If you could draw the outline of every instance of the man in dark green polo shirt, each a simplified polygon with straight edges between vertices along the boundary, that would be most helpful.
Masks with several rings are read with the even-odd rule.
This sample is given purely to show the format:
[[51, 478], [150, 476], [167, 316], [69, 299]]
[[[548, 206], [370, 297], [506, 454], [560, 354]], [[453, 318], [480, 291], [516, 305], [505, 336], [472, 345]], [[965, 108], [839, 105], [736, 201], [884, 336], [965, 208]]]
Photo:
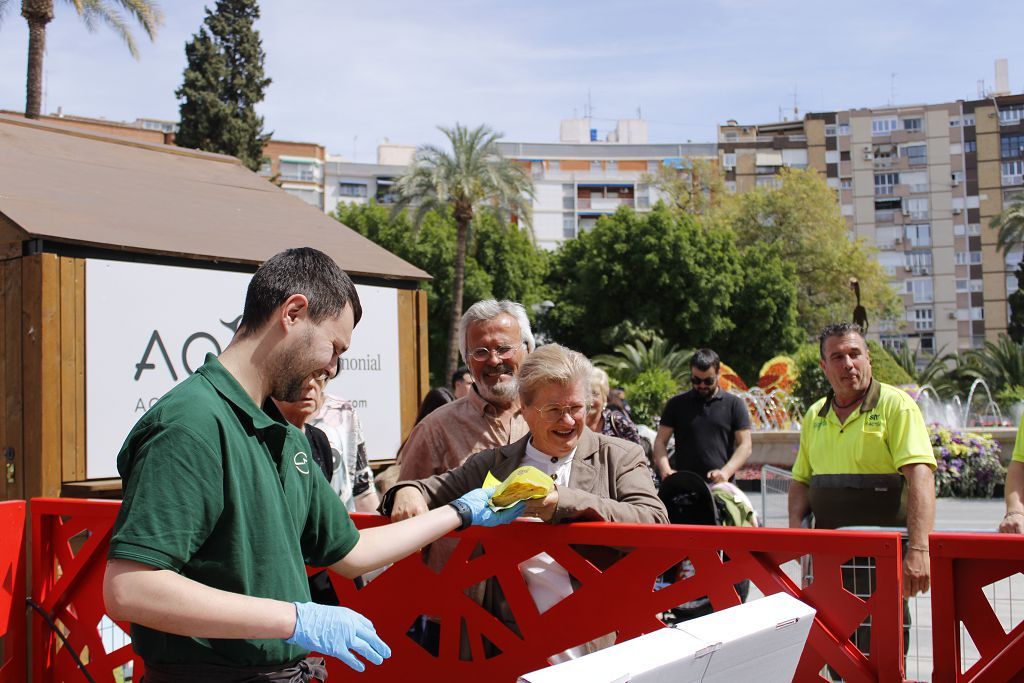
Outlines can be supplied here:
[[520, 513], [521, 505], [510, 514], [493, 514], [486, 505], [487, 492], [478, 489], [451, 504], [405, 522], [358, 532], [341, 502], [314, 466], [306, 437], [282, 417], [268, 397], [295, 402], [311, 377], [333, 377], [361, 314], [359, 298], [349, 277], [326, 254], [307, 248], [284, 251], [261, 265], [250, 282], [241, 323], [234, 339], [219, 357], [210, 356], [197, 372], [167, 393], [132, 429], [117, 459], [124, 486], [124, 499], [111, 540], [103, 592], [110, 616], [132, 622], [133, 645], [146, 664], [146, 683], [184, 679], [246, 681], [269, 674], [297, 676], [286, 680], [322, 680], [327, 673], [305, 657], [311, 649], [338, 657], [358, 671], [365, 667], [353, 652], [378, 665], [391, 653], [366, 618], [346, 608], [311, 604], [304, 565], [327, 566], [350, 578], [395, 561], [449, 532], [472, 523], [490, 525], [509, 521]]

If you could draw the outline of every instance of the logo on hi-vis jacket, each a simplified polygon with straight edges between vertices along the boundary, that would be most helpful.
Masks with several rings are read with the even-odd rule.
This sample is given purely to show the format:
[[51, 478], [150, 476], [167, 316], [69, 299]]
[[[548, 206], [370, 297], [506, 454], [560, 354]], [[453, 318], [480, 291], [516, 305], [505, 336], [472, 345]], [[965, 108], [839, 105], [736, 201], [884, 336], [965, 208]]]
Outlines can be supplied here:
[[882, 420], [880, 415], [876, 413], [872, 412], [866, 418], [865, 422], [866, 426], [871, 427], [882, 427]]
[[300, 451], [295, 454], [293, 461], [296, 468], [302, 475], [309, 475], [309, 459], [306, 453]]

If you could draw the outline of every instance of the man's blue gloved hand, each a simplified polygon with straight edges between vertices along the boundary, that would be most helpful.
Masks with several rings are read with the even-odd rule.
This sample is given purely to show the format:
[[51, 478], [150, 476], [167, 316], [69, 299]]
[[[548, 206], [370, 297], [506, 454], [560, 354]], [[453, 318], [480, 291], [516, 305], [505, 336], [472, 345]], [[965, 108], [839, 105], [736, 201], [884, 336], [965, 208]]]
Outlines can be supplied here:
[[525, 507], [525, 501], [520, 501], [510, 508], [496, 512], [491, 509], [488, 502], [495, 488], [485, 489], [480, 488], [470, 491], [458, 499], [469, 507], [472, 512], [472, 524], [477, 525], [491, 527], [511, 522], [521, 514]]
[[295, 631], [286, 642], [314, 651], [336, 657], [356, 671], [362, 672], [366, 666], [351, 653], [357, 653], [373, 664], [380, 664], [391, 655], [391, 650], [377, 635], [372, 623], [362, 615], [345, 607], [296, 602], [297, 617]]

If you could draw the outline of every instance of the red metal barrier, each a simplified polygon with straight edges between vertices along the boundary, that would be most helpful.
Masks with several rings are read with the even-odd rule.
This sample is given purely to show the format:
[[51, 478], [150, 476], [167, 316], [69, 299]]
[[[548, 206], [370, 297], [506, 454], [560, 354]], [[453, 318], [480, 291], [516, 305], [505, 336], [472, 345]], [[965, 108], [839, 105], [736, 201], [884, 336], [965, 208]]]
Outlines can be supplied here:
[[0, 591], [0, 683], [19, 683], [26, 680], [26, 643], [24, 541], [26, 506], [23, 501], [0, 502]]
[[[95, 681], [114, 683], [114, 669], [133, 660], [134, 654], [129, 644], [110, 653], [106, 653], [99, 631], [100, 622], [105, 614], [102, 593], [102, 583], [111, 530], [121, 502], [65, 499], [32, 499], [30, 506], [32, 525], [32, 597], [63, 629], [71, 646], [81, 657]], [[83, 680], [70, 653], [50, 627], [39, 615], [34, 613], [32, 623], [33, 662], [32, 669], [34, 683]], [[142, 671], [141, 661], [135, 661], [135, 681]], [[130, 624], [118, 623], [127, 634]]]
[[[967, 534], [933, 533], [930, 539], [934, 680], [944, 683], [953, 681], [1000, 682], [1024, 679], [1024, 623], [1019, 624], [1006, 633], [982, 589], [992, 583], [1024, 571], [1024, 543], [1019, 536], [1008, 536], [993, 534]], [[960, 623], [968, 632], [980, 655], [980, 660], [964, 672], [961, 656]]]
[[[656, 615], [674, 606], [706, 595], [717, 610], [740, 603], [732, 584], [748, 578], [764, 595], [785, 591], [819, 610], [795, 680], [819, 680], [818, 673], [826, 662], [848, 681], [902, 681], [902, 615], [899, 535], [895, 533], [827, 532], [801, 530], [599, 524], [549, 525], [521, 523], [495, 529], [473, 528], [455, 535], [461, 541], [443, 573], [435, 574], [416, 555], [393, 566], [361, 590], [340, 576], [331, 577], [342, 603], [368, 616], [395, 654], [383, 666], [367, 668], [360, 681], [513, 680], [518, 674], [544, 666], [549, 655], [615, 631], [621, 641], [662, 627]], [[115, 501], [32, 500], [34, 551], [33, 593], [46, 609], [61, 620], [75, 649], [89, 647], [89, 669], [97, 680], [111, 680], [111, 669], [132, 659], [127, 647], [106, 655], [95, 629], [103, 613], [101, 587], [105, 551], [117, 506]], [[540, 615], [519, 572], [519, 563], [541, 552], [547, 552], [579, 582], [578, 590]], [[32, 636], [45, 657], [37, 657], [33, 667], [40, 681], [75, 679], [65, 648], [61, 648], [38, 618]], [[865, 602], [842, 589], [840, 566], [852, 556], [874, 556], [877, 568], [877, 590]], [[465, 590], [493, 577], [497, 579], [515, 617], [521, 638], [465, 595]], [[405, 635], [420, 614], [441, 617], [441, 656], [434, 658]], [[583, 544], [629, 549], [622, 558], [602, 573], [573, 549]], [[779, 567], [806, 554], [813, 555], [815, 582], [803, 591]], [[696, 575], [661, 590], [652, 589], [657, 576], [686, 558], [692, 562]], [[850, 636], [868, 614], [873, 624], [872, 653], [866, 658], [850, 643]], [[464, 625], [473, 651], [473, 661], [459, 661], [459, 631]], [[352, 676], [347, 667], [331, 659], [332, 681]], [[364, 528], [385, 523], [379, 516], [355, 515], [357, 525]], [[484, 655], [484, 638], [501, 651], [490, 659]], [[79, 549], [75, 549], [85, 530], [90, 532]]]

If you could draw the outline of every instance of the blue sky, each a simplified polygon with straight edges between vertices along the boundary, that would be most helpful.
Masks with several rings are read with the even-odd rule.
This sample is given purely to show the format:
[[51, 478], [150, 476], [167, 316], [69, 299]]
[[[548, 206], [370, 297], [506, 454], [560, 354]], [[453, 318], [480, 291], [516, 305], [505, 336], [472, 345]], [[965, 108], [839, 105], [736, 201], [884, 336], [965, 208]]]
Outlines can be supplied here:
[[[1011, 90], [1024, 92], [1024, 4], [984, 0], [830, 3], [817, 1], [685, 0], [524, 0], [517, 3], [476, 0], [394, 1], [264, 0], [259, 24], [272, 83], [260, 111], [277, 138], [321, 142], [330, 153], [372, 162], [378, 142], [414, 144], [440, 141], [437, 124], [488, 123], [514, 141], [557, 142], [559, 120], [583, 114], [589, 95], [598, 128], [612, 128], [614, 119], [641, 115], [650, 122], [651, 142], [712, 141], [716, 125], [730, 118], [748, 122], [773, 121], [792, 112], [794, 92], [800, 112], [975, 98], [979, 78], [992, 85], [994, 59], [1009, 58]], [[162, 0], [166, 21], [155, 43], [141, 42], [141, 59], [136, 63], [113, 32], [101, 27], [91, 35], [66, 3], [57, 1], [57, 16], [48, 33], [45, 110], [127, 121], [139, 117], [177, 119], [178, 103], [174, 96], [185, 64], [183, 45], [202, 23], [205, 3], [200, 0]], [[17, 0], [12, 0], [0, 30], [0, 109], [23, 110], [27, 31]]]

